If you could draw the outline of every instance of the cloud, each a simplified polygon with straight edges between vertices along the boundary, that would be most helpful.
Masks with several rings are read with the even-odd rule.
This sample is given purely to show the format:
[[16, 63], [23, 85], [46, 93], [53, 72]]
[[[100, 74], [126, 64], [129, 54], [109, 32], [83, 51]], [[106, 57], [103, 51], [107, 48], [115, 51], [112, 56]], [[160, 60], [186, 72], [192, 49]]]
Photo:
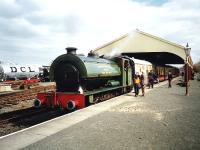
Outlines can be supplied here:
[[200, 60], [199, 56], [199, 48], [197, 44], [200, 43], [200, 38], [199, 36], [200, 30], [198, 26], [200, 22], [200, 3], [198, 0], [184, 1], [179, 0], [175, 1], [171, 0], [164, 0], [160, 3], [154, 0], [149, 1], [143, 0], [142, 2], [137, 0], [100, 0], [61, 0], [57, 1], [45, 0], [31, 0], [27, 1], [21, 0], [0, 0], [0, 59], [9, 59], [19, 63], [38, 63], [47, 64], [53, 60], [58, 55], [65, 53], [65, 47], [70, 46], [74, 46], [78, 48], [80, 53], [86, 54], [91, 50], [137, 28], [143, 31], [166, 39], [184, 46], [188, 42], [192, 49], [192, 57], [195, 62]]
[[15, 19], [8, 19], [0, 18], [0, 23], [1, 29], [0, 33], [1, 37], [14, 38], [27, 38], [35, 36], [39, 33], [38, 29], [33, 26], [28, 22], [22, 18], [18, 19], [14, 18]]
[[6, 18], [11, 18], [20, 17], [24, 15], [26, 13], [28, 13], [36, 11], [40, 9], [40, 8], [37, 4], [35, 0], [35, 2], [32, 0], [25, 1], [23, 0], [1, 0], [0, 3], [0, 16]]

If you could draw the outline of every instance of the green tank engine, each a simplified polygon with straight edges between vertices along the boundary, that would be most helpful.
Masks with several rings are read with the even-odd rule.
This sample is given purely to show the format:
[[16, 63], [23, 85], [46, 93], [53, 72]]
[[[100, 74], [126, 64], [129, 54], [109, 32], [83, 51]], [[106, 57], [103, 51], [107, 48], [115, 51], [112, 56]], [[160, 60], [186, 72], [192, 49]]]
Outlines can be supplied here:
[[[101, 87], [108, 87], [119, 86], [123, 84], [123, 82], [127, 82], [122, 80], [122, 74], [123, 76], [125, 70], [121, 68], [123, 65], [121, 61], [120, 63], [120, 58], [115, 58], [111, 60], [101, 58], [94, 56], [90, 56], [86, 57], [82, 55], [77, 55], [76, 52], [76, 48], [67, 48], [67, 54], [64, 54], [56, 58], [53, 62], [50, 68], [50, 78], [51, 80], [56, 82], [57, 87], [57, 91], [62, 92], [78, 92], [80, 86], [83, 90], [88, 91], [100, 88]], [[131, 75], [129, 72], [129, 77], [127, 76], [125, 78], [130, 78], [127, 84], [131, 85]], [[131, 72], [131, 70], [128, 71]], [[122, 57], [121, 60], [122, 62]]]
[[60, 56], [55, 59], [50, 67], [50, 80], [56, 82], [56, 91], [38, 93], [34, 105], [37, 107], [44, 105], [48, 107], [54, 108], [56, 107], [69, 110], [80, 109], [91, 104], [98, 102], [103, 101], [108, 99], [131, 91], [133, 86], [132, 76], [133, 72], [134, 64], [130, 58], [126, 57], [117, 57], [110, 59], [102, 58], [95, 56], [90, 53], [87, 57], [82, 55], [76, 55], [76, 48], [70, 47], [72, 48], [66, 48], [67, 53]]

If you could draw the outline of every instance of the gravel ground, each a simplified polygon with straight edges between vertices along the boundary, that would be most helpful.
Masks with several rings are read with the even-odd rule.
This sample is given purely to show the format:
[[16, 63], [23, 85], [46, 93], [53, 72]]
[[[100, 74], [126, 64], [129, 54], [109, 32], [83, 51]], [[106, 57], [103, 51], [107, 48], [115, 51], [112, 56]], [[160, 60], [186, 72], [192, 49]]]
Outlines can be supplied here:
[[[34, 99], [30, 100], [20, 101], [18, 104], [14, 105], [15, 104], [10, 104], [10, 106], [6, 106], [0, 109], [0, 114], [13, 111], [27, 108], [33, 107], [33, 105]], [[53, 82], [40, 82], [39, 85], [42, 86], [46, 87], [51, 85], [55, 85], [55, 83]], [[15, 92], [18, 91], [23, 91], [21, 90], [15, 90]]]
[[21, 101], [16, 105], [11, 105], [0, 109], [0, 114], [3, 114], [4, 113], [13, 111], [27, 108], [33, 107], [33, 105], [34, 99], [32, 100]]
[[177, 81], [172, 83], [172, 88], [169, 88], [165, 85], [154, 89], [143, 97], [133, 97], [133, 94], [128, 94], [120, 97], [126, 100], [121, 104], [90, 118], [87, 119], [44, 139], [29, 146], [23, 149], [49, 149], [88, 150], [108, 150], [153, 149], [200, 149], [200, 82], [195, 81], [191, 81], [189, 91], [190, 89], [190, 95], [185, 97], [185, 88], [177, 85]]

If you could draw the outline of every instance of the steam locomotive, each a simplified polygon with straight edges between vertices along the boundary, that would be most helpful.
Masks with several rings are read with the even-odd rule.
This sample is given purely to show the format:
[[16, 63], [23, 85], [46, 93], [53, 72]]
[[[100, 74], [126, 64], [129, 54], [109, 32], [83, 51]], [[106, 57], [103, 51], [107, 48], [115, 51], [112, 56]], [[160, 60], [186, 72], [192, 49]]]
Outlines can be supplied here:
[[111, 59], [101, 58], [96, 56], [91, 53], [86, 57], [86, 56], [76, 54], [76, 48], [66, 47], [67, 53], [60, 56], [55, 59], [50, 67], [50, 80], [56, 82], [56, 91], [52, 91], [40, 93], [37, 94], [37, 98], [35, 99], [34, 104], [37, 107], [44, 105], [51, 108], [56, 108], [69, 110], [80, 109], [92, 104], [126, 93], [131, 91], [133, 86], [134, 61], [128, 57], [125, 56], [115, 57]]
[[175, 68], [164, 66], [155, 66], [148, 62], [144, 61], [139, 61], [126, 56], [122, 56], [110, 58], [105, 58], [96, 56], [90, 52], [88, 56], [80, 55], [76, 54], [76, 48], [66, 47], [67, 53], [57, 57], [53, 62], [50, 67], [50, 80], [56, 82], [56, 91], [52, 91], [40, 93], [37, 94], [37, 97], [34, 102], [35, 107], [39, 107], [43, 105], [53, 109], [57, 108], [71, 111], [75, 109], [80, 109], [92, 104], [103, 101], [122, 94], [127, 93], [131, 91], [133, 86], [133, 76], [137, 71], [140, 75], [143, 72], [147, 79], [148, 71], [153, 70], [158, 76], [158, 80], [166, 80], [167, 73], [166, 71], [172, 70]]

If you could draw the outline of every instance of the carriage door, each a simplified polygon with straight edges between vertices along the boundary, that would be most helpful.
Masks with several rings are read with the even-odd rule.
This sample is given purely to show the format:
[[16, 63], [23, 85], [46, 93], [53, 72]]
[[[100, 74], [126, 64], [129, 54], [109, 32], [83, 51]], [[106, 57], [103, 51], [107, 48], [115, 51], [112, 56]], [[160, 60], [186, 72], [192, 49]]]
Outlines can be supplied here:
[[126, 60], [124, 62], [124, 78], [125, 84], [123, 85], [129, 85], [129, 69], [130, 67], [129, 62], [130, 61]]

